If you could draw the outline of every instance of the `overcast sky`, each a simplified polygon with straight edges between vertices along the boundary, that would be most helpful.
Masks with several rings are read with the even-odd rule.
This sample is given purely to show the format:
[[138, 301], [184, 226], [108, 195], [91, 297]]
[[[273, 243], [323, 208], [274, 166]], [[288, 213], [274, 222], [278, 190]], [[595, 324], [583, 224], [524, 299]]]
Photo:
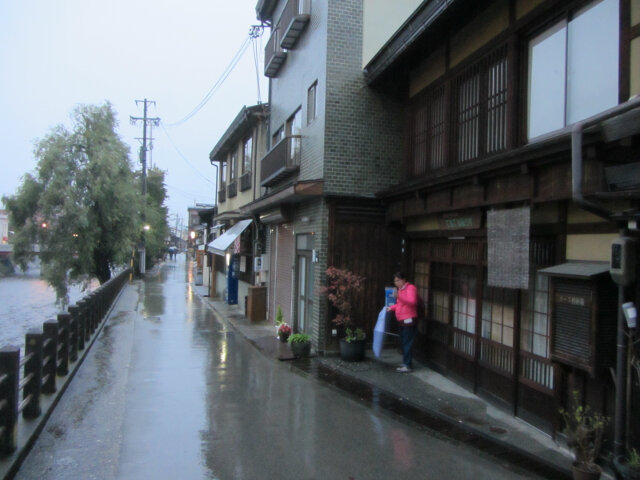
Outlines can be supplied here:
[[[173, 126], [191, 113], [219, 82], [248, 37], [251, 25], [256, 24], [255, 0], [100, 0], [0, 0], [0, 196], [14, 194], [24, 174], [33, 170], [36, 164], [33, 154], [34, 141], [47, 134], [52, 127], [60, 123], [70, 126], [70, 114], [76, 105], [112, 103], [118, 116], [120, 138], [131, 147], [131, 163], [139, 170], [138, 153], [143, 127], [130, 125], [129, 116], [143, 117], [143, 109], [134, 102], [145, 98], [156, 102], [147, 115], [161, 118], [163, 126], [153, 128], [152, 163], [165, 171], [169, 198], [167, 202], [173, 227], [176, 213], [186, 222], [186, 208], [197, 203], [215, 203], [214, 168], [210, 165], [208, 154], [243, 106], [268, 101], [267, 81], [262, 74], [264, 50], [269, 34], [267, 29], [261, 38], [247, 44], [243, 55], [226, 79], [212, 94], [204, 107], [183, 123]], [[254, 46], [257, 51], [258, 75], [255, 63]], [[260, 99], [258, 95], [258, 76], [260, 80]]]

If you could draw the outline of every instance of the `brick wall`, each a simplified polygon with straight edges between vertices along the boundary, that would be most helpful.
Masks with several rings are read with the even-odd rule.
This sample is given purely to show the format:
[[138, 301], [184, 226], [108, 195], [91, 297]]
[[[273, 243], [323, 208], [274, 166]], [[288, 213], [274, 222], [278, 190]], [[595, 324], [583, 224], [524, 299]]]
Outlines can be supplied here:
[[327, 24], [327, 90], [326, 94], [324, 176], [325, 180], [325, 191], [332, 194], [361, 195], [370, 195], [400, 181], [401, 177], [402, 142], [402, 107], [393, 100], [383, 97], [365, 84], [362, 71], [362, 0], [329, 0]]

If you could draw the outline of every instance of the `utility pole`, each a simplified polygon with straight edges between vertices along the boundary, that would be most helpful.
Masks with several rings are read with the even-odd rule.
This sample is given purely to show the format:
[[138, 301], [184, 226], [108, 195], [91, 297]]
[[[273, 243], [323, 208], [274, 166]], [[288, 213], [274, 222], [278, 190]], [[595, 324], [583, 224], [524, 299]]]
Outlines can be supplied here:
[[145, 100], [135, 100], [136, 106], [143, 102], [143, 117], [136, 117], [130, 116], [130, 123], [135, 126], [139, 120], [143, 122], [143, 132], [142, 145], [140, 149], [140, 161], [142, 165], [142, 186], [143, 208], [142, 216], [143, 224], [143, 229], [141, 233], [141, 241], [139, 250], [140, 258], [139, 266], [141, 275], [146, 273], [146, 257], [145, 234], [147, 228], [146, 221], [146, 204], [147, 182], [147, 167], [146, 163], [147, 147], [147, 125], [159, 125], [160, 118], [156, 117], [152, 118], [148, 118], [148, 104], [155, 104], [155, 101]]

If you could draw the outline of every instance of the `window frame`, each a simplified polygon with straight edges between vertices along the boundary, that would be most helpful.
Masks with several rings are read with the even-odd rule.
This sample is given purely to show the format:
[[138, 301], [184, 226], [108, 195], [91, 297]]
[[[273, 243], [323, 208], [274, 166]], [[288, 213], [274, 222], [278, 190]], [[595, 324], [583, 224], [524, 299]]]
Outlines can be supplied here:
[[[625, 27], [620, 21], [621, 15], [624, 10], [619, 0], [594, 0], [590, 2], [584, 2], [577, 6], [573, 4], [566, 7], [526, 37], [523, 42], [523, 63], [524, 67], [522, 80], [524, 89], [524, 96], [522, 100], [524, 112], [522, 126], [522, 132], [525, 143], [568, 127], [582, 120], [619, 104], [625, 92], [624, 80], [628, 73], [624, 71], [625, 46], [623, 40]], [[572, 52], [570, 44], [570, 30], [572, 25], [585, 14], [598, 5], [610, 1], [615, 7], [614, 23], [617, 34], [617, 41], [615, 45], [617, 56], [611, 67], [613, 69], [607, 77], [614, 73], [616, 89], [612, 103], [600, 105], [594, 109], [570, 119], [570, 75], [569, 66], [571, 62], [570, 56]], [[536, 100], [531, 98], [532, 93], [532, 64], [534, 60], [532, 52], [532, 44], [544, 37], [543, 41], [564, 30], [564, 42], [562, 84], [558, 90], [562, 92], [562, 126], [550, 129], [534, 129], [532, 135], [532, 104]], [[602, 68], [597, 58], [591, 58], [588, 62]], [[614, 52], [607, 51], [602, 58], [611, 59]], [[547, 115], [541, 115], [541, 123], [548, 124], [548, 119]], [[602, 91], [609, 92], [609, 84]], [[546, 87], [538, 90], [547, 91]], [[607, 37], [612, 38], [612, 34]], [[535, 44], [540, 45], [540, 41]]]
[[406, 159], [407, 178], [425, 175], [438, 170], [452, 169], [506, 151], [513, 144], [511, 118], [515, 103], [515, 87], [512, 80], [514, 66], [510, 52], [514, 47], [511, 41], [503, 41], [490, 49], [477, 60], [461, 67], [451, 74], [427, 87], [409, 100], [408, 139], [409, 150]]
[[317, 98], [317, 92], [318, 82], [317, 80], [308, 88], [307, 95], [307, 125], [312, 123], [316, 119], [317, 115], [317, 105], [318, 107]]
[[239, 150], [235, 149], [229, 154], [229, 177], [230, 183], [237, 179], [237, 173], [238, 151]]
[[[252, 134], [248, 136], [243, 140], [242, 157], [242, 170], [241, 174], [251, 173], [252, 169], [253, 149], [253, 136]], [[248, 153], [247, 151], [247, 145], [250, 145]]]

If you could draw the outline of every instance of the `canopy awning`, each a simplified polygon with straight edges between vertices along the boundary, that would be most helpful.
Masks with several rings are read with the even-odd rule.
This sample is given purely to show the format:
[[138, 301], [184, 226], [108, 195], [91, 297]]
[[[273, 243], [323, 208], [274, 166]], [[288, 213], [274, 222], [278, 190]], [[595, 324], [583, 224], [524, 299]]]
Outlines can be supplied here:
[[569, 262], [538, 270], [538, 273], [546, 274], [550, 276], [564, 277], [580, 279], [587, 279], [610, 272], [609, 271], [609, 262], [576, 262]]
[[253, 219], [246, 219], [238, 222], [220, 236], [208, 244], [208, 251], [218, 255], [224, 256], [227, 250], [235, 240], [251, 223]]

